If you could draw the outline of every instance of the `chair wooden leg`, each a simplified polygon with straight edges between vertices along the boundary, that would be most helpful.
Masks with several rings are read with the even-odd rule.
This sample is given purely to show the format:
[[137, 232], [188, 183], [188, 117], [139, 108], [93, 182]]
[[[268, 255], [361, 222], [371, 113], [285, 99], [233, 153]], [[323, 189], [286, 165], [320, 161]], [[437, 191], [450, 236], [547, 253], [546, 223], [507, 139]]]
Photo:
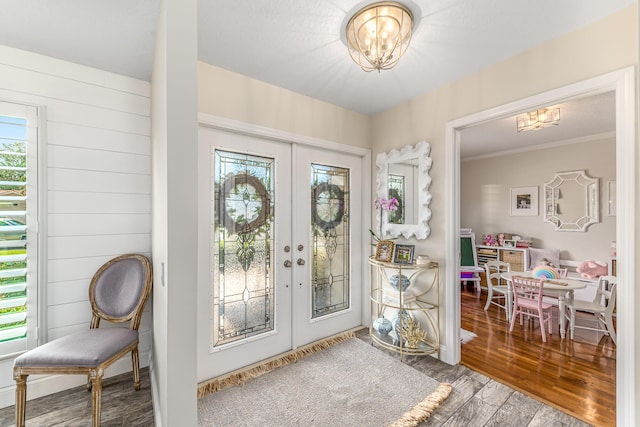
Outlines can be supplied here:
[[139, 369], [139, 355], [137, 347], [132, 351], [132, 364], [134, 379], [134, 388], [137, 392], [141, 387]]
[[484, 310], [487, 311], [491, 303], [493, 296], [493, 292], [491, 286], [490, 288], [489, 286], [488, 291], [487, 301], [484, 307]]
[[101, 419], [101, 411], [102, 379], [104, 372], [102, 369], [94, 370], [90, 375], [92, 388], [92, 427], [100, 427]]
[[610, 316], [605, 315], [605, 326], [613, 342], [617, 345], [616, 338], [616, 334], [615, 329], [613, 324], [613, 320], [612, 316], [608, 315]]
[[541, 331], [543, 344], [544, 343], [546, 343], [545, 324], [544, 317], [544, 313], [543, 311], [539, 311], [538, 313]]
[[510, 326], [509, 331], [512, 332], [514, 328], [515, 322], [517, 317], [517, 313], [515, 316], [512, 312], [512, 314], [510, 322]]
[[26, 385], [27, 375], [14, 374], [14, 379], [16, 383], [15, 402], [15, 423], [16, 427], [25, 427], [26, 397]]

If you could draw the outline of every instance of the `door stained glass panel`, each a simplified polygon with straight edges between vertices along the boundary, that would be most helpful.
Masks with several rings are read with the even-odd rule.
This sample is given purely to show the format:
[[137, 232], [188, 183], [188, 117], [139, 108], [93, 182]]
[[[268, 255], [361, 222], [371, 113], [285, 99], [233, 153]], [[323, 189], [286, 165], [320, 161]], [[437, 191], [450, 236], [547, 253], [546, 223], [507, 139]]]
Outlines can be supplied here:
[[350, 187], [348, 169], [316, 164], [311, 164], [311, 210], [312, 214], [311, 239], [313, 246], [313, 255], [311, 276], [312, 288], [312, 319], [347, 309], [350, 305], [349, 254], [349, 230], [350, 226], [349, 213]]
[[273, 248], [274, 210], [274, 159], [216, 150], [214, 156], [214, 175], [215, 193], [213, 199], [215, 215], [212, 240], [213, 244], [213, 345], [218, 346], [274, 330], [274, 312], [275, 302], [273, 264]]

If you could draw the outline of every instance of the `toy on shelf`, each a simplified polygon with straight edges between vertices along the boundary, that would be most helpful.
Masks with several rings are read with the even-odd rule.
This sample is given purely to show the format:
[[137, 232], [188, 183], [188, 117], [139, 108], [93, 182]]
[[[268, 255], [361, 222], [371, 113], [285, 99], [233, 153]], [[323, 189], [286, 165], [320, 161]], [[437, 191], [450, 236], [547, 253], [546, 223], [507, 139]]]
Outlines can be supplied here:
[[498, 242], [493, 235], [489, 234], [487, 235], [485, 235], [483, 239], [483, 244], [487, 246], [497, 246], [498, 244]]
[[582, 277], [587, 278], [598, 278], [599, 276], [608, 275], [608, 264], [600, 261], [587, 260], [579, 264], [576, 271], [581, 274]]

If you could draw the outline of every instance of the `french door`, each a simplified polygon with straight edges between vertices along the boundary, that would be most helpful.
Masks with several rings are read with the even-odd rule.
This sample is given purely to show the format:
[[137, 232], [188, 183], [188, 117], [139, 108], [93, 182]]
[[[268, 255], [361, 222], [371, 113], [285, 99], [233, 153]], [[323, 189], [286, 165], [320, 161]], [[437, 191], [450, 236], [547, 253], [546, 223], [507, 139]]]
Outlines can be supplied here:
[[282, 142], [202, 127], [199, 134], [199, 208], [198, 339], [199, 345], [198, 380], [202, 381], [258, 362], [362, 324], [362, 232], [361, 228], [362, 162], [360, 157], [319, 148]]

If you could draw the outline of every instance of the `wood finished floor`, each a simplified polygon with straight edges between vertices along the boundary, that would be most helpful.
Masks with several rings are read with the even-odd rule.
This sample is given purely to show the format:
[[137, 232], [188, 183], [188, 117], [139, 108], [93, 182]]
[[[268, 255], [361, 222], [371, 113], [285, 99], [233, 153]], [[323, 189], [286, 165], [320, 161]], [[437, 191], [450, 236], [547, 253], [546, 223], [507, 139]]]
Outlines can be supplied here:
[[[131, 372], [103, 380], [101, 427], [147, 427], [154, 426], [154, 418], [148, 368], [143, 368], [141, 372], [141, 390], [135, 391], [133, 387], [133, 376]], [[26, 408], [26, 427], [91, 427], [91, 393], [83, 386], [78, 387], [37, 399], [27, 401]], [[15, 426], [15, 406], [0, 409], [0, 427]]]
[[[471, 293], [462, 292], [462, 327], [477, 333], [478, 337], [462, 346], [463, 365], [450, 366], [431, 357], [405, 357], [405, 363], [439, 381], [452, 383], [454, 389], [448, 398], [422, 426], [466, 427], [471, 426], [545, 427], [550, 426], [584, 427], [589, 425], [602, 426], [615, 426], [615, 347], [605, 339], [589, 343], [589, 337], [578, 337], [573, 343], [568, 340], [561, 341], [557, 332], [545, 346], [541, 342], [539, 330], [519, 327], [510, 335], [502, 311], [493, 305], [487, 313], [483, 309], [484, 294], [480, 301]], [[135, 427], [154, 426], [153, 413], [148, 368], [141, 371], [142, 386], [140, 391], [133, 391], [131, 372], [105, 380], [103, 390], [102, 427], [130, 426]], [[27, 427], [49, 427], [58, 426], [73, 427], [90, 426], [91, 401], [90, 394], [84, 386], [69, 390], [27, 402]], [[14, 406], [0, 409], [0, 427], [14, 426]], [[370, 343], [367, 329], [363, 329], [357, 333], [358, 338]], [[585, 422], [573, 417], [569, 413], [582, 418]], [[271, 427], [266, 420], [262, 427]], [[386, 351], [395, 357], [399, 355]]]
[[[525, 320], [524, 327], [516, 323], [513, 333], [509, 332], [503, 309], [494, 305], [487, 311], [483, 310], [486, 299], [486, 292], [478, 300], [475, 293], [463, 291], [461, 295], [462, 313], [462, 328], [476, 333], [478, 337], [462, 346], [462, 364], [525, 393], [595, 426], [614, 426], [616, 418], [616, 348], [609, 336], [596, 332], [576, 329], [574, 340], [560, 338], [556, 312], [554, 316], [554, 328], [552, 336], [547, 338], [547, 343], [542, 343], [539, 325], [536, 318], [531, 323]], [[580, 324], [595, 323], [584, 313], [576, 322]]]

